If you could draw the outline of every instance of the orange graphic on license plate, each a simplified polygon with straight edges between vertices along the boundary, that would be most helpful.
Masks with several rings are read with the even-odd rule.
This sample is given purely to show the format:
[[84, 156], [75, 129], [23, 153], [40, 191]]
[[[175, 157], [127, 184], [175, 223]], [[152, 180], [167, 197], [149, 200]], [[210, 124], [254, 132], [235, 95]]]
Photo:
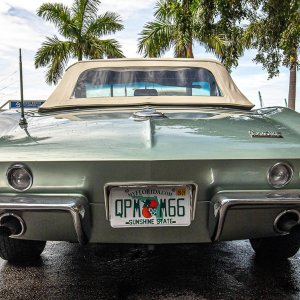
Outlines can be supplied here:
[[184, 188], [180, 188], [176, 189], [176, 196], [186, 196], [186, 189]]

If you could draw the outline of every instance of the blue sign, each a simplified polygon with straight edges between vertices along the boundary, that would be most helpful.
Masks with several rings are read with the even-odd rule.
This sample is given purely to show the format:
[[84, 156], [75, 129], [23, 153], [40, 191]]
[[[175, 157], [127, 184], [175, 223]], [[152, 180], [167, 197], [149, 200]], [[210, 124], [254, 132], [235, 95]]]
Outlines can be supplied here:
[[[45, 101], [24, 101], [23, 104], [24, 104], [24, 108], [37, 108], [42, 105]], [[10, 101], [10, 108], [20, 108], [21, 106], [21, 101]]]

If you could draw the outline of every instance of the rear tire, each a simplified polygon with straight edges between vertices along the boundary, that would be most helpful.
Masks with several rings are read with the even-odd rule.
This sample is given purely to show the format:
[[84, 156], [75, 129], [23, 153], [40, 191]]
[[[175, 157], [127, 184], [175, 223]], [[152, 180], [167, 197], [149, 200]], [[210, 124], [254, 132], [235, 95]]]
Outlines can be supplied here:
[[11, 238], [5, 235], [1, 234], [0, 237], [0, 256], [1, 258], [10, 262], [25, 262], [37, 260], [40, 256], [44, 249], [47, 241], [38, 241], [24, 240]]
[[295, 255], [298, 251], [300, 247], [300, 234], [299, 230], [292, 230], [290, 234], [274, 237], [260, 238], [254, 239], [250, 239], [250, 243], [258, 258], [282, 259], [286, 259], [291, 257]]

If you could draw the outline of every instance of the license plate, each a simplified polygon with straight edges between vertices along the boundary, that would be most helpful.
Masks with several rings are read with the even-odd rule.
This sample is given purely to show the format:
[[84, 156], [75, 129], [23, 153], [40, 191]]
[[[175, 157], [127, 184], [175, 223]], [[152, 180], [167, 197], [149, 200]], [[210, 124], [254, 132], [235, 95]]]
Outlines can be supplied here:
[[111, 226], [115, 228], [122, 227], [149, 227], [172, 226], [186, 226], [190, 225], [191, 219], [191, 211], [192, 189], [189, 185], [175, 185], [170, 186], [164, 185], [158, 186], [124, 186], [111, 188], [109, 195], [109, 210]]

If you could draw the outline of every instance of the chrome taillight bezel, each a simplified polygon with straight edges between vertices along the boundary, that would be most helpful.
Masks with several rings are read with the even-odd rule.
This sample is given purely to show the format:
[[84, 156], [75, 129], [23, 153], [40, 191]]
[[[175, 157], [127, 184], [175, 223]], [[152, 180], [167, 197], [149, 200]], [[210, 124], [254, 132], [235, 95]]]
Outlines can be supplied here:
[[[270, 186], [271, 186], [274, 188], [278, 189], [283, 187], [290, 183], [293, 178], [294, 174], [294, 170], [291, 164], [287, 162], [277, 162], [271, 167], [269, 169], [267, 173], [267, 180]], [[283, 184], [277, 185], [272, 183], [271, 176], [271, 175], [275, 168], [279, 167], [277, 166], [284, 166], [287, 170], [289, 174], [288, 175], [288, 180]]]
[[[22, 163], [18, 163], [12, 165], [8, 168], [6, 173], [7, 181], [10, 187], [16, 191], [20, 192], [24, 192], [28, 190], [32, 187], [33, 181], [33, 175], [29, 167]], [[26, 188], [21, 189], [13, 185], [11, 177], [13, 172], [16, 170], [20, 170], [18, 169], [22, 169], [26, 171], [29, 177], [29, 182]]]

